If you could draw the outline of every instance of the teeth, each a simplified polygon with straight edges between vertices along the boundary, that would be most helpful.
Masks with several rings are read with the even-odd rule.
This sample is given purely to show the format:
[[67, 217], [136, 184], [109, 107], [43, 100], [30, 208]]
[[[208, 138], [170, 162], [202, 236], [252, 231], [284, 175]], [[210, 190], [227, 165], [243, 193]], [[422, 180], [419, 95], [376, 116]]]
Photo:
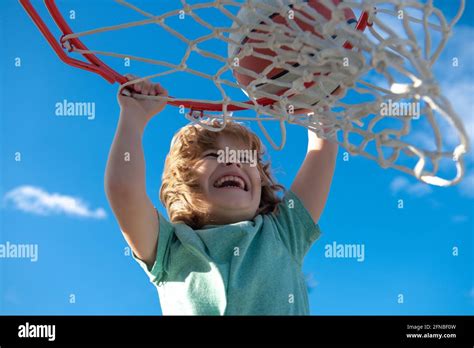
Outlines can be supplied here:
[[220, 187], [224, 182], [229, 181], [237, 182], [240, 188], [245, 190], [245, 182], [240, 178], [236, 176], [225, 176], [219, 179], [214, 183], [214, 187]]

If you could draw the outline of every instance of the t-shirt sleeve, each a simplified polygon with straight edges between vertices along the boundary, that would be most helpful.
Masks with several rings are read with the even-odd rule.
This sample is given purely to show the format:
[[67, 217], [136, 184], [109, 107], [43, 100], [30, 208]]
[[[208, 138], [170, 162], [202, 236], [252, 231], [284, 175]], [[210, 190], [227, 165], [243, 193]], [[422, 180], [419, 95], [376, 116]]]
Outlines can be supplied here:
[[174, 234], [174, 228], [173, 224], [166, 220], [166, 218], [156, 209], [158, 215], [159, 223], [159, 228], [157, 248], [156, 259], [154, 263], [150, 269], [145, 262], [137, 257], [133, 252], [132, 256], [149, 276], [151, 282], [158, 284], [162, 281], [167, 270], [168, 263], [172, 238]]
[[296, 195], [292, 191], [288, 190], [284, 196], [282, 201], [278, 206], [278, 211], [274, 213], [269, 214], [276, 226], [276, 234], [286, 246], [296, 261], [301, 265], [305, 256], [314, 242], [320, 237], [321, 232], [318, 224], [315, 224], [310, 214]]

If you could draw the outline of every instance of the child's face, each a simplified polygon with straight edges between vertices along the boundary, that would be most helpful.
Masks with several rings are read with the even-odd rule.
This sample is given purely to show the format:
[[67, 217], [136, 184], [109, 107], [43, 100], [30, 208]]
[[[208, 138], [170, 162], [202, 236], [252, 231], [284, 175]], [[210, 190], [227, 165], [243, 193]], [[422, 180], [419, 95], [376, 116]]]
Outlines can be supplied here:
[[[233, 150], [235, 155], [240, 150], [251, 150], [249, 146], [231, 136], [224, 134], [220, 134], [217, 140], [216, 148], [205, 150], [200, 159], [194, 167], [199, 174], [199, 181], [203, 195], [203, 199], [207, 204], [207, 211], [211, 220], [207, 224], [225, 224], [253, 219], [259, 207], [261, 196], [261, 179], [260, 174], [256, 165], [247, 163], [227, 162], [223, 161], [224, 156], [222, 151], [227, 151], [229, 155]], [[233, 159], [230, 155], [226, 159]], [[240, 152], [240, 154], [245, 153], [249, 152]]]

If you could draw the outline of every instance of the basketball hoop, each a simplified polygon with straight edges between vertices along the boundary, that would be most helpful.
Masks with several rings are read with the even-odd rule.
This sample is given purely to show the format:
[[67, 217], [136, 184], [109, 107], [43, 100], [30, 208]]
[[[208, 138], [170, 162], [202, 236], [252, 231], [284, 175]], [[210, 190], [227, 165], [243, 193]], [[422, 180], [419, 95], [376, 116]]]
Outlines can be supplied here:
[[[138, 98], [165, 99], [170, 105], [191, 110], [186, 116], [190, 121], [214, 131], [222, 130], [227, 120], [255, 120], [272, 146], [281, 150], [286, 140], [285, 123], [297, 124], [335, 141], [353, 154], [359, 154], [377, 162], [382, 168], [393, 168], [412, 175], [425, 183], [446, 187], [459, 182], [464, 174], [464, 156], [469, 149], [469, 141], [463, 124], [447, 99], [442, 95], [432, 71], [433, 64], [437, 61], [464, 9], [465, 0], [459, 0], [459, 11], [449, 22], [443, 13], [433, 5], [433, 1], [403, 0], [315, 0], [305, 1], [283, 0], [219, 0], [196, 4], [183, 0], [178, 7], [153, 15], [124, 0], [114, 1], [145, 17], [143, 20], [76, 32], [67, 23], [53, 0], [44, 0], [45, 5], [61, 33], [59, 41], [35, 9], [31, 0], [19, 0], [56, 53], [65, 63], [98, 74], [111, 83], [117, 82], [125, 87], [143, 80], [181, 73], [210, 81], [222, 97], [212, 99], [132, 95]], [[186, 49], [179, 63], [88, 48], [82, 41], [91, 35], [149, 25], [156, 25], [184, 44]], [[97, 57], [125, 58], [160, 66], [164, 71], [130, 81]], [[187, 38], [182, 28], [173, 28], [170, 23], [183, 13], [208, 32], [194, 39]], [[382, 105], [400, 105], [404, 103], [420, 108], [418, 117], [383, 114]], [[221, 66], [213, 74], [190, 64], [192, 53], [214, 61]], [[280, 145], [275, 143], [263, 125], [263, 121], [279, 121], [282, 136]], [[423, 134], [432, 133], [432, 147], [427, 147], [414, 137], [417, 122], [424, 125]], [[202, 48], [211, 40], [220, 41], [230, 47], [227, 54]], [[438, 175], [445, 160], [455, 167], [456, 174], [446, 179]], [[240, 101], [228, 89], [243, 90], [249, 99]], [[457, 134], [457, 144], [446, 144], [447, 132]], [[357, 102], [348, 103], [349, 94], [357, 96]], [[69, 53], [81, 54], [83, 60], [72, 58]], [[211, 20], [201, 14], [206, 11], [213, 13]], [[341, 96], [333, 93], [340, 87], [345, 91]], [[211, 120], [221, 120], [218, 128]], [[253, 60], [261, 64], [256, 71]]]

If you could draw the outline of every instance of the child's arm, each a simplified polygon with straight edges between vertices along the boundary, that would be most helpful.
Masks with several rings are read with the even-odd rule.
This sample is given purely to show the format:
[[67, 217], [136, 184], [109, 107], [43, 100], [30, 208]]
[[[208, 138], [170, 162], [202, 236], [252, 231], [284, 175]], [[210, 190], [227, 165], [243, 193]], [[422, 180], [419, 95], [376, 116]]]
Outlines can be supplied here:
[[[159, 227], [157, 215], [153, 204], [146, 194], [145, 171], [145, 162], [142, 144], [142, 135], [149, 120], [166, 106], [166, 101], [144, 100], [138, 100], [134, 98], [125, 96], [119, 93], [118, 99], [121, 107], [120, 117], [113, 142], [110, 151], [105, 174], [105, 191], [111, 207], [116, 217], [124, 236], [135, 254], [149, 266], [153, 265], [156, 255]], [[147, 95], [166, 95], [167, 93], [159, 84], [154, 85], [147, 80], [132, 86], [135, 92]], [[128, 76], [130, 80], [134, 76]]]
[[329, 192], [334, 172], [338, 147], [338, 145], [326, 140], [318, 138], [314, 132], [308, 130], [308, 148], [306, 157], [298, 172], [296, 177], [290, 189], [295, 193], [312, 216], [314, 222], [318, 223], [320, 217], [325, 206]]

